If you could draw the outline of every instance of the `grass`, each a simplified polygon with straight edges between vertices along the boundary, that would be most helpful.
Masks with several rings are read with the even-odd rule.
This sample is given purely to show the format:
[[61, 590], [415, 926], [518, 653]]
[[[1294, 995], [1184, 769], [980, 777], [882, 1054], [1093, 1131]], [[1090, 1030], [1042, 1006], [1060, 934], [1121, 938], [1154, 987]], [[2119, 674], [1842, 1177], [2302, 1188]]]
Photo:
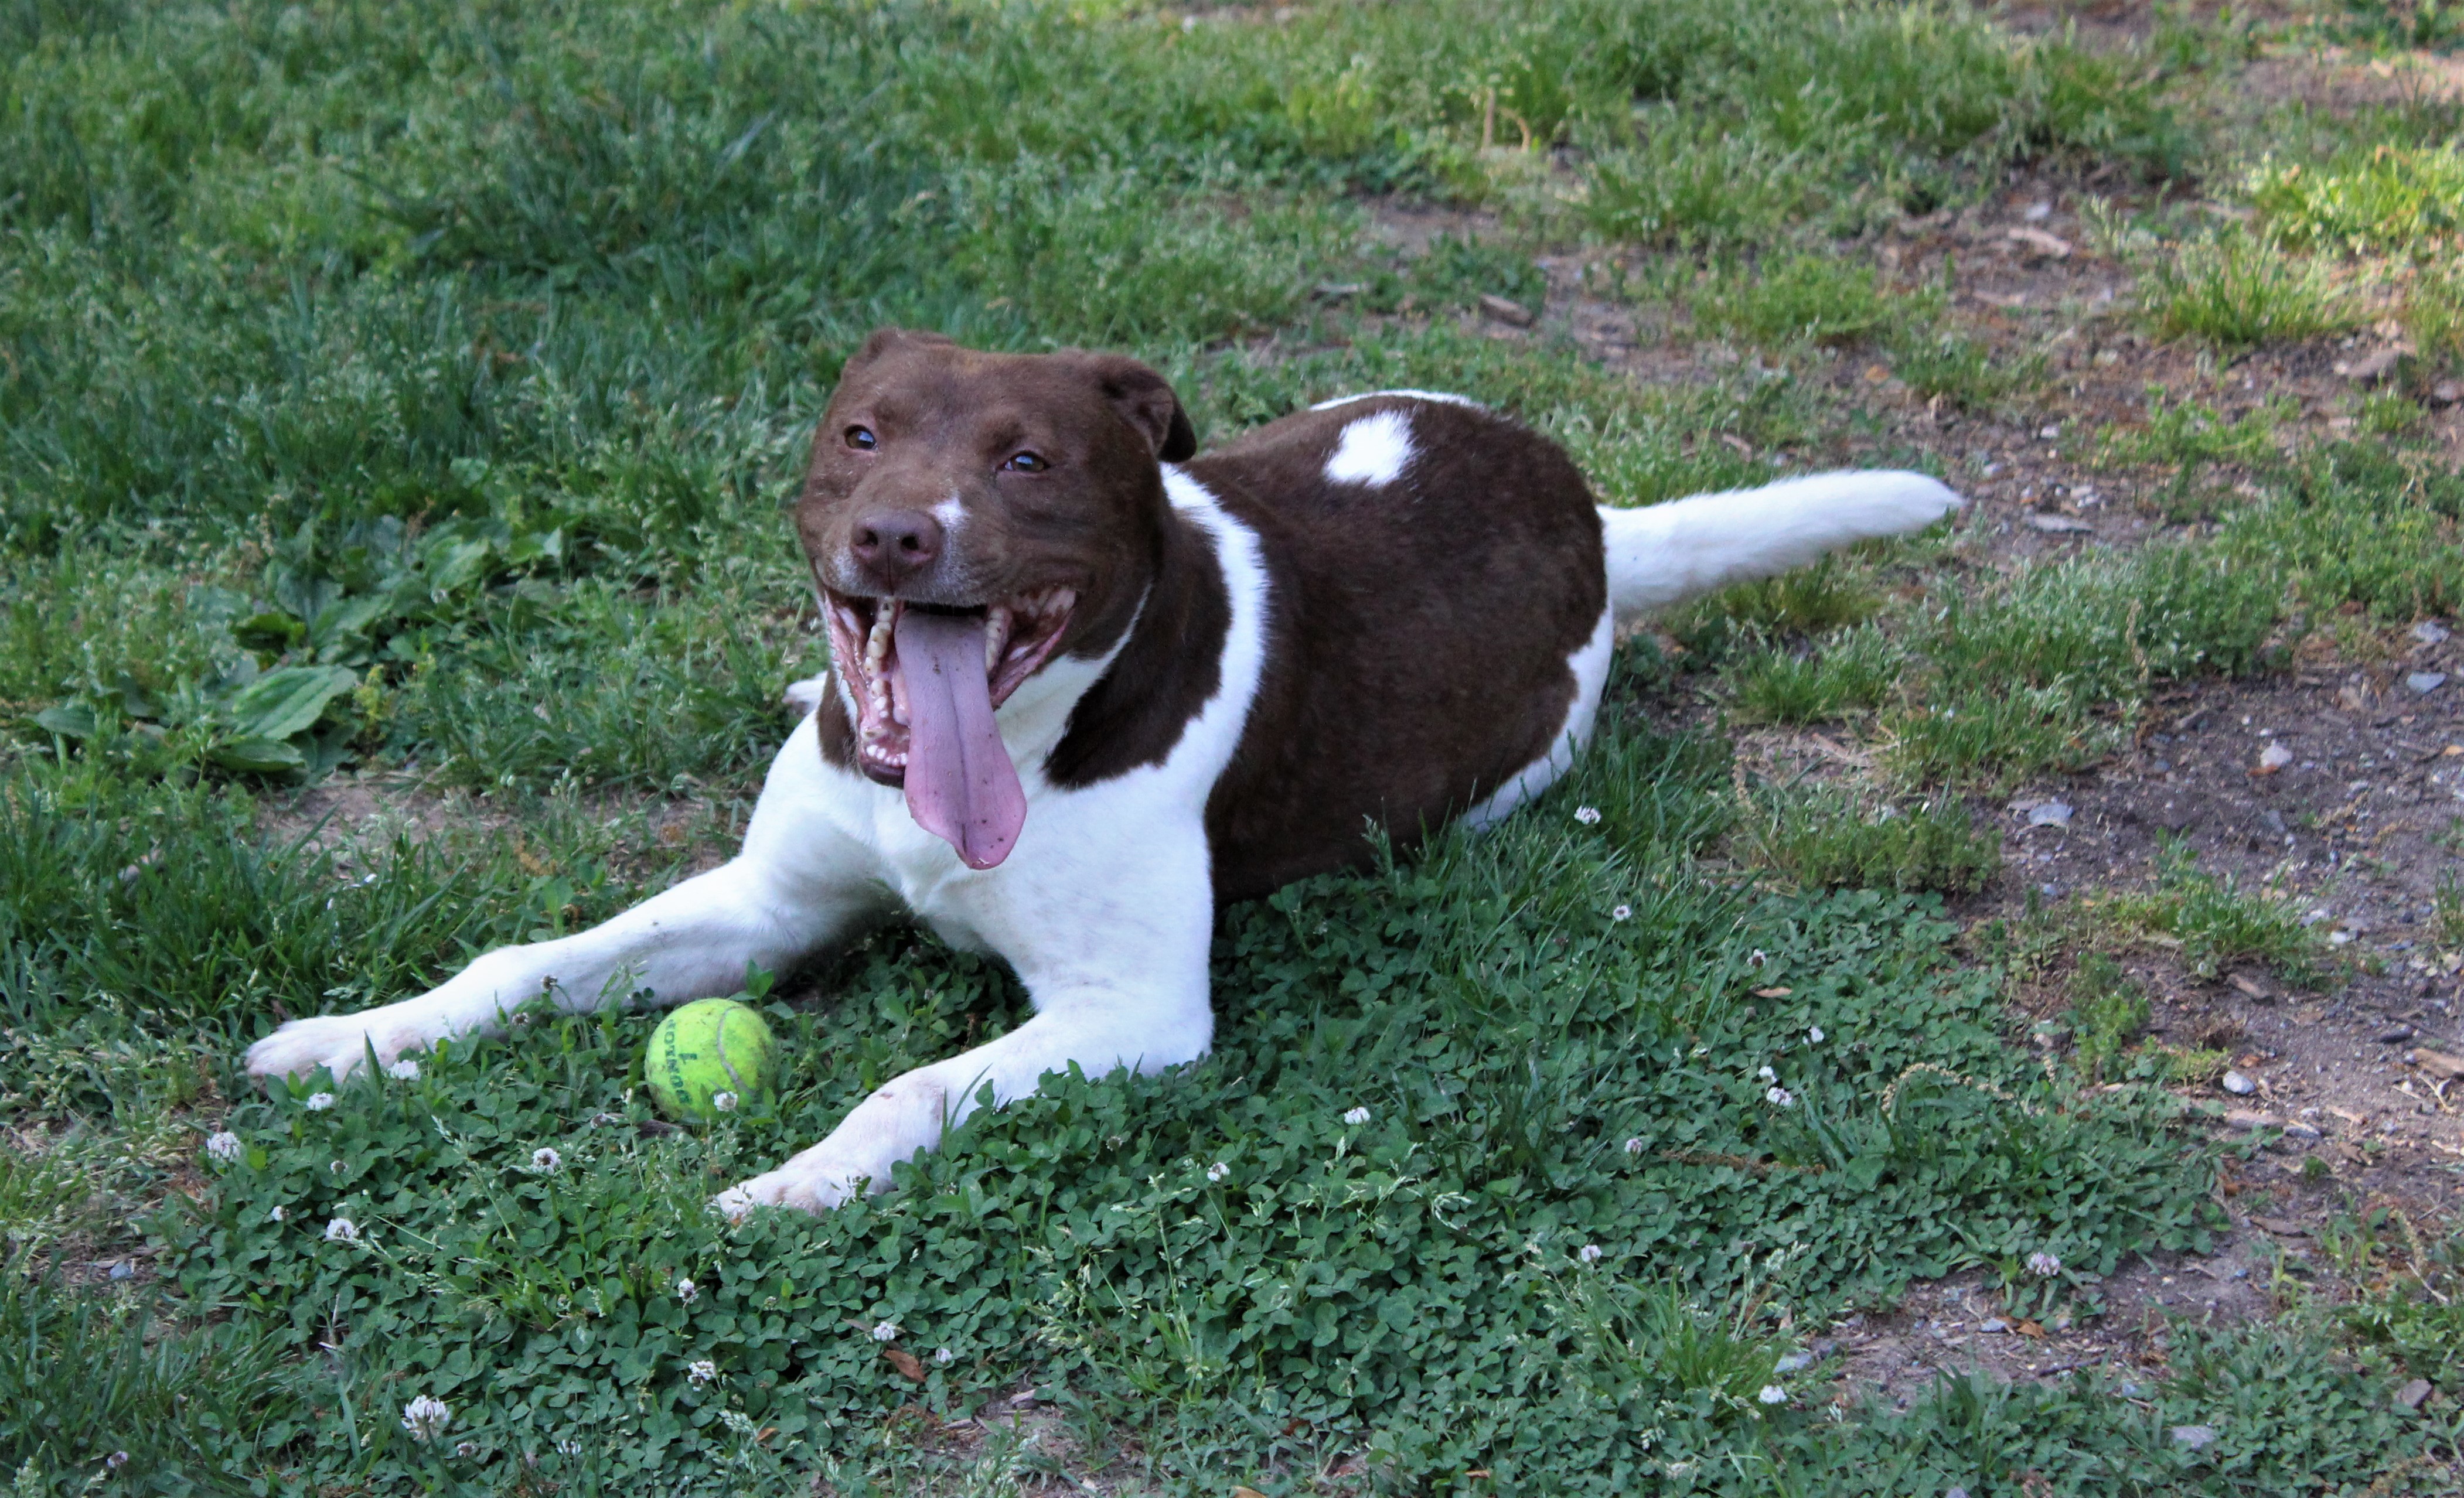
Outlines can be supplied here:
[[1951, 797], [1906, 805], [1876, 804], [1847, 789], [1815, 787], [1769, 795], [1757, 808], [1747, 832], [1756, 856], [1785, 876], [1808, 888], [1873, 888], [1971, 893], [1983, 887], [2001, 867], [1999, 837], [1991, 827], [1977, 828], [1965, 805]]
[[2146, 311], [2156, 330], [2164, 336], [2198, 340], [2232, 352], [2270, 342], [2304, 340], [2355, 327], [2366, 318], [2356, 294], [2329, 260], [2291, 251], [2271, 236], [2229, 231], [2183, 245], [2173, 253], [2155, 256], [2146, 263]]
[[[1119, 345], [1169, 371], [1208, 440], [1352, 388], [1439, 386], [1492, 402], [1566, 443], [1608, 499], [1641, 504], [1819, 462], [1925, 465], [1815, 377], [1868, 355], [1949, 411], [1990, 414], [2047, 389], [2045, 359], [1992, 351], [1958, 324], [1947, 284], [1904, 285], [1866, 252], [1901, 217], [1986, 203], [2021, 168], [2169, 184], [2223, 159], [2175, 81], [2247, 55], [2230, 27], [2182, 24], [2137, 55], [2014, 33], [1969, 11], [1768, 0], [1164, 11], [1123, 6], [97, 3], [0, 8], [0, 1465], [15, 1492], [1023, 1491], [1065, 1467], [1134, 1491], [1382, 1489], [1523, 1492], [2288, 1491], [2365, 1487], [2429, 1448], [2382, 1386], [2446, 1334], [2425, 1301], [2229, 1333], [2176, 1327], [2167, 1375], [2016, 1387], [1948, 1377], [1903, 1409], [1835, 1399], [1837, 1368], [1797, 1362], [1831, 1317], [1891, 1306], [1914, 1281], [2056, 1253], [2071, 1298], [2139, 1254], [2212, 1246], [2214, 1161], [2163, 1104], [2088, 1090], [2128, 1046], [2126, 984], [2079, 989], [2068, 1067], [2010, 1046], [2001, 961], [1965, 962], [1942, 899], [1992, 890], [1997, 842], [1960, 797], [2100, 760], [2169, 687], [2268, 671], [2317, 619], [2351, 604], [2390, 622], [2456, 607], [2458, 488], [2385, 419], [2345, 446], [2283, 453], [2267, 423], [2168, 397], [2126, 461], [2265, 480], [2213, 526], [2139, 551], [1996, 571], [1942, 538], [1882, 547], [1705, 601], [1623, 651], [1596, 746], [1561, 789], [1496, 831], [1226, 912], [1217, 934], [1217, 1053], [1169, 1078], [1062, 1078], [831, 1219], [713, 1220], [710, 1191], [816, 1138], [868, 1088], [1025, 1015], [1010, 974], [898, 927], [763, 995], [792, 1068], [775, 1104], [701, 1132], [657, 1133], [637, 1090], [649, 1016], [548, 1017], [316, 1108], [232, 1069], [276, 1018], [416, 993], [483, 950], [603, 919], [727, 847], [781, 730], [777, 691], [823, 658], [781, 508], [838, 363], [872, 325], [901, 320], [998, 348]], [[2236, 345], [2337, 325], [2352, 245], [2405, 264], [2422, 358], [2451, 358], [2449, 259], [2394, 240], [2432, 231], [2435, 130], [2385, 168], [2337, 143], [2281, 171], [2268, 231], [2167, 260], [2184, 334]], [[1495, 336], [1481, 298], [1556, 303], [1537, 258], [1584, 255], [1648, 313], [1774, 357], [1641, 386], [1549, 330]], [[1670, 691], [1705, 671], [1739, 717], [1869, 736], [1887, 786], [1739, 797], [1725, 744], [1667, 723]], [[2183, 864], [2117, 918], [2196, 965], [2316, 959], [2273, 906]], [[1026, 1385], [1058, 1413], [1076, 1455], [995, 1439], [962, 1462], [930, 1433]], [[295, 797], [312, 784], [374, 816], [325, 821]], [[436, 1440], [403, 1422], [416, 1399], [449, 1407]], [[2220, 1443], [2186, 1452], [2167, 1431], [2206, 1421]]]
[[2150, 1005], [2145, 986], [2127, 978], [2113, 958], [2092, 951], [2081, 957], [2071, 984], [2072, 1046], [2079, 1066], [2090, 1078], [2101, 1080], [2110, 1072], [2144, 1029], [2150, 1016]]
[[2220, 877], [2197, 870], [2186, 850], [2175, 846], [2160, 862], [2153, 890], [2111, 899], [2103, 907], [2112, 919], [2158, 943], [2178, 949], [2184, 964], [2200, 977], [2213, 979], [2238, 963], [2260, 964], [2295, 983], [2315, 983], [2323, 976], [2324, 964], [2320, 942], [2285, 899], [2242, 890], [2232, 877]]

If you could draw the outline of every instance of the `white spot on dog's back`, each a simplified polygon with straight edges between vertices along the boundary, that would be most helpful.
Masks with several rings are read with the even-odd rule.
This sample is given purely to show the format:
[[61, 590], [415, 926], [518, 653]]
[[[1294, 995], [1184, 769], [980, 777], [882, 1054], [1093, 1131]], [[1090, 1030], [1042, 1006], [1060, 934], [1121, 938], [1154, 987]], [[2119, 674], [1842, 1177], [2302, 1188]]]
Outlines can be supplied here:
[[1384, 398], [1411, 399], [1440, 403], [1478, 410], [1486, 410], [1486, 407], [1479, 402], [1459, 394], [1412, 388], [1394, 388], [1337, 397], [1312, 405], [1310, 410], [1323, 410], [1366, 400]]
[[1413, 455], [1409, 421], [1402, 411], [1387, 409], [1354, 421], [1344, 427], [1336, 449], [1324, 468], [1328, 479], [1334, 482], [1384, 485], [1399, 476]]

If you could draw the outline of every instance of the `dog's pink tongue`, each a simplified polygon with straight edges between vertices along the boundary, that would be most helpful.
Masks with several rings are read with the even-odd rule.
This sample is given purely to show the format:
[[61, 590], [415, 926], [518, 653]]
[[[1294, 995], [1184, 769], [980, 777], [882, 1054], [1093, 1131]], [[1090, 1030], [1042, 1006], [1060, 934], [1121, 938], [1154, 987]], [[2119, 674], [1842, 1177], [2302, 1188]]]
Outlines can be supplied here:
[[950, 842], [969, 867], [987, 870], [1002, 862], [1016, 843], [1027, 812], [1023, 790], [997, 728], [985, 667], [985, 621], [979, 616], [927, 613], [911, 606], [900, 611], [894, 629], [897, 657], [904, 681], [911, 741], [904, 782], [907, 802], [917, 825]]

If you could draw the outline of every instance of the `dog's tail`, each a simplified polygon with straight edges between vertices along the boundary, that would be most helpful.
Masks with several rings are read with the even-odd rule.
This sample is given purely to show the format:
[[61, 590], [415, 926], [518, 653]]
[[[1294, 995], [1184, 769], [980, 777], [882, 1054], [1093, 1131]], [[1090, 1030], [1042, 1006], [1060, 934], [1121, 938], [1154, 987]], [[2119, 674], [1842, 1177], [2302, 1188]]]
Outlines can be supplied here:
[[1610, 597], [1620, 623], [1734, 583], [1768, 577], [1856, 541], [1919, 530], [1962, 506], [1962, 500], [1939, 481], [1910, 471], [1837, 472], [1784, 480], [1761, 488], [1706, 495], [1635, 509], [1602, 508]]

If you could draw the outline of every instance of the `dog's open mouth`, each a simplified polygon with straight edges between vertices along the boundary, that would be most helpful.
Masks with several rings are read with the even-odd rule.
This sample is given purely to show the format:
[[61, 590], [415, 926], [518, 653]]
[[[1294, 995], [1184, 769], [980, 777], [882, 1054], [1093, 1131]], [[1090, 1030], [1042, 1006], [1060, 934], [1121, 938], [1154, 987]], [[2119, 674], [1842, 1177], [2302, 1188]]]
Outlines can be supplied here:
[[862, 772], [880, 783], [905, 787], [910, 809], [920, 826], [950, 842], [972, 868], [991, 868], [1005, 858], [1024, 822], [1024, 797], [992, 716], [1049, 657], [1068, 625], [1076, 599], [1074, 589], [1052, 587], [967, 609], [825, 591], [833, 658], [857, 707], [857, 755]]

